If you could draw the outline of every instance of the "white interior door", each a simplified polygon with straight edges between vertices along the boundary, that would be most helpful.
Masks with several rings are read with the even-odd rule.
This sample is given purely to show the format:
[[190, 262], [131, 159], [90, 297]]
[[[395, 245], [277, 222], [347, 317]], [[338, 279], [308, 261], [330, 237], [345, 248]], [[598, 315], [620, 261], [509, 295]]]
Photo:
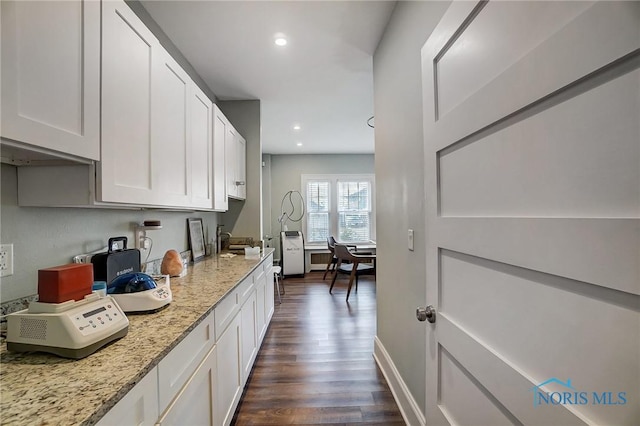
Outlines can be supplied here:
[[640, 2], [454, 2], [422, 50], [426, 191], [427, 250], [426, 269], [427, 303], [436, 308], [435, 323], [427, 324], [426, 424], [498, 425], [503, 424], [640, 424]]

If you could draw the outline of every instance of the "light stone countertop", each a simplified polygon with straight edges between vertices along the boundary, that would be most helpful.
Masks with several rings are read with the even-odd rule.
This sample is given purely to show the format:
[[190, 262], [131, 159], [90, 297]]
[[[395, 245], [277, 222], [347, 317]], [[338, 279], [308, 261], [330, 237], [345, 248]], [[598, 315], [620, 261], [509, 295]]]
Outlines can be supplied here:
[[4, 342], [0, 348], [0, 425], [93, 425], [205, 318], [222, 299], [259, 264], [275, 250], [267, 247], [259, 258], [248, 259], [243, 255], [227, 258], [212, 257], [189, 266], [187, 276], [180, 278], [171, 278], [172, 302], [164, 309], [154, 314], [128, 315], [129, 330], [127, 335], [81, 360], [72, 360], [45, 353], [9, 353]]

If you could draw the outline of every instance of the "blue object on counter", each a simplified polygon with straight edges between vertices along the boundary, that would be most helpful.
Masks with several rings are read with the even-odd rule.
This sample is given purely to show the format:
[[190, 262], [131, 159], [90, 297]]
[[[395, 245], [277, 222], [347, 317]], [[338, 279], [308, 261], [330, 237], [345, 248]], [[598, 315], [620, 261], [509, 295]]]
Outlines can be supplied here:
[[99, 294], [101, 297], [105, 297], [107, 294], [107, 286], [105, 281], [94, 281], [94, 282], [92, 286], [92, 291]]
[[153, 289], [157, 287], [156, 283], [151, 276], [143, 273], [128, 273], [119, 276], [112, 280], [107, 289], [107, 294], [123, 294], [140, 292]]

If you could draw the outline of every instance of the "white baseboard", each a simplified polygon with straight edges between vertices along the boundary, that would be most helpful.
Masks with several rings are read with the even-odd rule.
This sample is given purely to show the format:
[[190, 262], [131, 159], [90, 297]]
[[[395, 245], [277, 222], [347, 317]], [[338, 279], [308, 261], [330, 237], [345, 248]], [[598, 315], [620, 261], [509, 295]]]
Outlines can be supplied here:
[[381, 370], [388, 384], [405, 422], [411, 426], [426, 426], [426, 421], [424, 414], [420, 411], [419, 407], [399, 373], [388, 353], [376, 335], [374, 339], [374, 357], [377, 364]]

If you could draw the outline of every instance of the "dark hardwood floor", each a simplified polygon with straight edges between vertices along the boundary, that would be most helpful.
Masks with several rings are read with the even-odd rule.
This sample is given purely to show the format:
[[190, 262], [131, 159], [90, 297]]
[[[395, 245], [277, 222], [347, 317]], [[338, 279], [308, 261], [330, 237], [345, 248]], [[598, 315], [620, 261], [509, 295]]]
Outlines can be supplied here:
[[332, 294], [329, 294], [330, 279], [322, 281], [322, 273], [313, 272], [302, 278], [288, 278], [284, 280], [285, 292], [280, 306], [276, 297], [275, 313], [232, 423], [238, 425], [330, 424], [334, 425], [363, 424], [405, 425], [401, 415], [384, 378], [373, 359], [373, 341], [376, 325], [375, 280], [366, 276], [360, 277], [358, 292], [352, 291], [349, 302], [345, 301], [348, 276], [339, 277]]

